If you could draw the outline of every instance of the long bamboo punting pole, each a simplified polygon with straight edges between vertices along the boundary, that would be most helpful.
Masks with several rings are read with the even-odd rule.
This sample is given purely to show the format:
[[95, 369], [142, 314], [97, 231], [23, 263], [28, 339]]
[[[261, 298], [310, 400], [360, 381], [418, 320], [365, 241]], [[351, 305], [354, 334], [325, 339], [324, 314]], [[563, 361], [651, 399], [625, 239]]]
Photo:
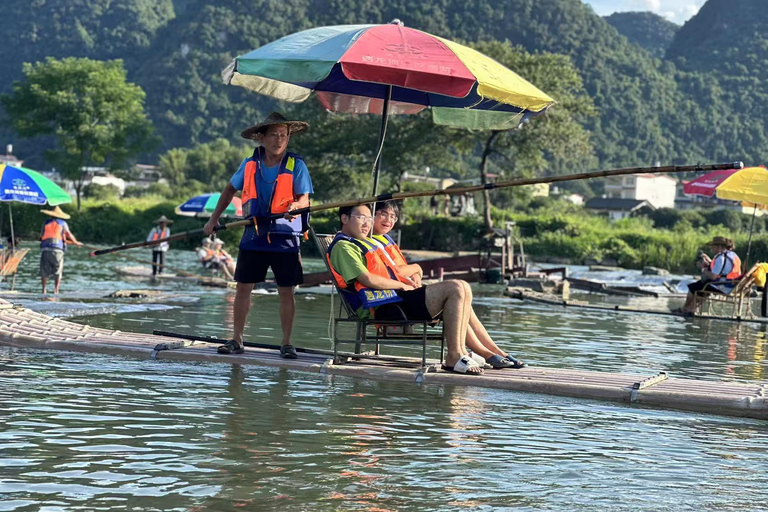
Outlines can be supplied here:
[[[456, 195], [479, 191], [539, 184], [546, 184], [614, 176], [638, 174], [655, 174], [693, 172], [704, 172], [743, 168], [743, 162], [715, 164], [701, 164], [685, 166], [639, 167], [598, 171], [567, 175], [520, 179], [474, 186], [407, 192], [387, 193], [368, 197], [322, 204], [292, 211], [293, 215], [372, 203], [379, 201], [394, 200], [441, 195]], [[177, 234], [163, 239], [127, 244], [111, 248], [94, 251], [91, 255], [96, 256], [129, 249], [152, 246], [168, 241], [178, 240], [195, 235], [203, 234], [203, 228]], [[254, 219], [247, 219], [216, 226], [215, 231], [219, 231], [236, 227], [245, 226], [253, 223]], [[283, 215], [277, 215], [272, 218], [278, 218]]]

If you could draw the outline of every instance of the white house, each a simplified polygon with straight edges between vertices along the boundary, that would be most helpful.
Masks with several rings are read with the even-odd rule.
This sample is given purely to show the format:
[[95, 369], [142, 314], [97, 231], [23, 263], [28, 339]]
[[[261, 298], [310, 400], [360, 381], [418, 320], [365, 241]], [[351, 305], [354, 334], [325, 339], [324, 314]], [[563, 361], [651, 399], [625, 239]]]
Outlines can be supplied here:
[[673, 178], [664, 175], [644, 174], [608, 177], [605, 186], [605, 194], [607, 198], [616, 199], [624, 199], [645, 200], [655, 208], [674, 208], [676, 195], [677, 181]]
[[584, 205], [586, 209], [594, 210], [600, 214], [607, 216], [611, 220], [619, 220], [631, 216], [640, 210], [646, 208], [652, 210], [656, 209], [649, 201], [645, 200], [621, 198], [592, 198]]
[[6, 155], [0, 155], [0, 164], [4, 164], [18, 167], [23, 165], [23, 161], [18, 159], [13, 153], [13, 144], [7, 144], [6, 149]]

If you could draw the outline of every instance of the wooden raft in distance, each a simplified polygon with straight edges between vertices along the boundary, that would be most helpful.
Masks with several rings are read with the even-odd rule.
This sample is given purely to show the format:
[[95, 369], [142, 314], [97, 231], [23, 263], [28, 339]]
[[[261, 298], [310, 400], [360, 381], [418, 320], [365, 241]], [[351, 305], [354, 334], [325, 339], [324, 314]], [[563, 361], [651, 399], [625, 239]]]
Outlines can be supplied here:
[[189, 341], [177, 338], [96, 328], [41, 314], [0, 299], [0, 346], [36, 349], [97, 353], [147, 359], [163, 359], [185, 361], [202, 361], [280, 367], [308, 372], [378, 380], [495, 388], [562, 396], [615, 401], [630, 404], [762, 419], [768, 419], [768, 403], [765, 396], [766, 385], [762, 383], [738, 383], [670, 378], [662, 372], [656, 375], [637, 375], [536, 367], [514, 370], [487, 370], [483, 376], [461, 375], [439, 370], [426, 372], [405, 366], [394, 366], [388, 361], [364, 361], [334, 365], [331, 356], [303, 353], [295, 360], [281, 359], [277, 350], [248, 347], [243, 355], [221, 355], [216, 353], [216, 344]]

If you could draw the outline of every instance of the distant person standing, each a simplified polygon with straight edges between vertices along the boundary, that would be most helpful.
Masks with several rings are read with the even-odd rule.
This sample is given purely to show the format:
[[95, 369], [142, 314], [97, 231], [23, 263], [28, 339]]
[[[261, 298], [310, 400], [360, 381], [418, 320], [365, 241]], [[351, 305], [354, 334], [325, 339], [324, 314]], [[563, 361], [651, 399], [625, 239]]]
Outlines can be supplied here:
[[64, 256], [67, 242], [80, 246], [82, 245], [71, 232], [66, 221], [70, 216], [62, 211], [57, 205], [53, 210], [41, 210], [41, 212], [51, 217], [44, 222], [41, 232], [41, 243], [40, 274], [43, 294], [47, 294], [47, 282], [51, 277], [55, 278], [55, 286], [54, 293], [58, 295], [63, 272]]
[[[165, 265], [165, 255], [169, 248], [169, 242], [163, 242], [154, 246], [152, 250], [152, 275], [162, 274], [163, 269]], [[174, 222], [163, 215], [154, 221], [156, 225], [149, 233], [146, 241], [156, 241], [169, 237], [171, 233], [168, 225]]]

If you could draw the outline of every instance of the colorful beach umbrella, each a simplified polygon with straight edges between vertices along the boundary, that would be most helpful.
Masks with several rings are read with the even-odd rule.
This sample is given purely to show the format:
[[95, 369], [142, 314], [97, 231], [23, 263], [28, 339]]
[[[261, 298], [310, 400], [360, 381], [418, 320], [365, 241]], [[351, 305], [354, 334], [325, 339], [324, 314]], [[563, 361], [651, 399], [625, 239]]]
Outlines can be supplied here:
[[518, 127], [523, 122], [543, 112], [555, 102], [552, 98], [498, 62], [466, 46], [417, 30], [405, 27], [397, 20], [386, 25], [350, 25], [313, 28], [287, 36], [234, 59], [222, 73], [225, 83], [235, 85], [285, 101], [298, 102], [306, 100], [314, 90], [322, 105], [330, 111], [362, 114], [367, 113], [383, 114], [379, 151], [374, 164], [374, 195], [376, 191], [381, 150], [388, 114], [413, 113], [431, 107], [434, 122], [467, 129], [502, 130]]
[[753, 204], [762, 205], [768, 205], [768, 170], [763, 167], [749, 167], [734, 173], [720, 184], [717, 188], [717, 197], [721, 199], [740, 201], [745, 201]]
[[[193, 197], [175, 209], [175, 213], [182, 216], [201, 217], [210, 217], [214, 211], [220, 197], [221, 193], [210, 193]], [[242, 217], [242, 207], [240, 198], [234, 197], [232, 201], [223, 213], [224, 216], [235, 217]]]
[[[768, 170], [763, 167], [750, 167], [741, 170], [733, 174], [721, 183], [717, 188], [717, 197], [721, 199], [740, 201], [744, 201], [754, 205], [754, 210], [750, 227], [747, 252], [744, 259], [745, 267], [749, 266], [748, 265], [751, 249], [751, 244], [754, 225], [757, 209], [757, 205], [768, 206]], [[748, 268], [744, 268], [745, 272]]]
[[18, 167], [4, 164], [0, 164], [0, 201], [6, 202], [13, 201], [41, 205], [48, 204], [52, 206], [71, 202], [71, 197], [64, 190], [49, 179], [37, 172], [23, 167]]

